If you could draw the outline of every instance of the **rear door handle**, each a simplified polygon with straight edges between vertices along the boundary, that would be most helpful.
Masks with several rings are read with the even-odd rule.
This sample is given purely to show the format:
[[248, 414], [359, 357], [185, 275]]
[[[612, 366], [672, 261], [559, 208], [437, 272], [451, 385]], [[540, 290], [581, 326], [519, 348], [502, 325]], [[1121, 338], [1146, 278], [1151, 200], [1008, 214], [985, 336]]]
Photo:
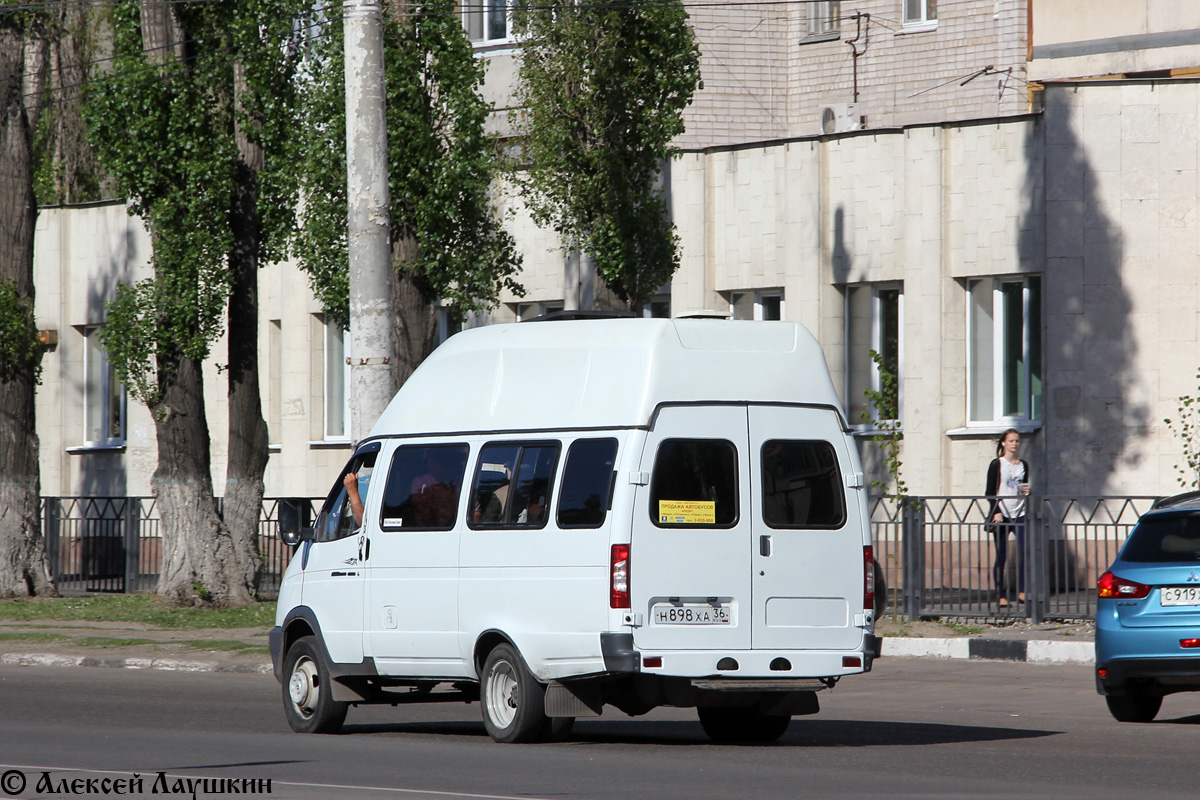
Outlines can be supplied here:
[[760, 555], [764, 557], [770, 557], [772, 549], [771, 535], [760, 535]]

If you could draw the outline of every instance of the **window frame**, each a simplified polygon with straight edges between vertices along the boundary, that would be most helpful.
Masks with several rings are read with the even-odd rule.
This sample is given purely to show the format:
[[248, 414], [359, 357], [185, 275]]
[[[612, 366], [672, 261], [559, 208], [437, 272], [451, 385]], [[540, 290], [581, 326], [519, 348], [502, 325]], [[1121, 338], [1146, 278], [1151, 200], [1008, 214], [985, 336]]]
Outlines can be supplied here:
[[[84, 325], [80, 330], [84, 340], [83, 363], [83, 425], [82, 436], [83, 446], [96, 448], [121, 447], [127, 443], [127, 389], [117, 378], [115, 370], [99, 337], [104, 325]], [[109, 433], [109, 424], [113, 419], [114, 411], [119, 432], [118, 436], [104, 436], [94, 439], [89, 436], [95, 416], [100, 418], [99, 430]], [[100, 355], [100, 364], [95, 367], [100, 386], [93, 388], [93, 358]], [[115, 400], [117, 408], [112, 408]]]
[[[877, 423], [887, 423], [897, 429], [901, 428], [904, 415], [904, 298], [903, 281], [853, 284], [847, 285], [845, 295], [845, 381], [846, 403], [848, 415], [857, 401], [853, 391], [858, 387], [853, 386], [855, 354], [852, 349], [855, 339], [852, 328], [854, 320], [851, 310], [852, 292], [870, 290], [869, 310], [870, 318], [869, 349], [884, 355], [883, 293], [895, 291], [896, 295], [895, 321], [896, 325], [896, 379], [895, 418], [878, 418]], [[878, 365], [869, 356], [869, 351], [860, 355], [869, 361], [869, 388], [876, 393], [882, 391], [881, 373]], [[862, 431], [872, 431], [878, 428], [876, 424], [863, 422], [857, 418], [848, 420], [852, 429]], [[879, 413], [871, 408], [873, 415]]]
[[[604, 527], [608, 520], [608, 515], [612, 508], [613, 498], [617, 481], [617, 466], [620, 456], [620, 441], [615, 437], [580, 438], [573, 440], [566, 448], [566, 456], [562, 459], [561, 476], [558, 482], [558, 493], [554, 500], [554, 518], [556, 526], [562, 530], [598, 529]], [[580, 524], [564, 523], [561, 519], [563, 499], [567, 489], [568, 473], [572, 455], [577, 445], [597, 445], [602, 443], [611, 443], [613, 447], [613, 469], [610, 474], [607, 495], [604, 499], [604, 512], [598, 522]]]
[[[555, 502], [556, 480], [562, 464], [562, 442], [556, 439], [534, 440], [491, 440], [480, 445], [475, 455], [475, 462], [468, 491], [465, 516], [468, 528], [474, 531], [495, 531], [514, 530], [527, 531], [544, 529], [548, 525]], [[554, 461], [546, 488], [546, 502], [544, 512], [539, 523], [503, 522], [498, 523], [475, 521], [473, 507], [478, 488], [479, 475], [485, 462], [484, 454], [490, 447], [507, 447], [518, 448], [508, 483], [510, 500], [505, 504], [504, 513], [508, 514], [525, 454], [526, 448], [550, 448], [554, 450]]]
[[824, 40], [840, 38], [840, 10], [841, 0], [816, 0], [807, 4], [806, 40]]
[[545, 315], [565, 311], [565, 301], [556, 300], [554, 301], [538, 301], [514, 303], [514, 313], [517, 322], [529, 321]]
[[[646, 496], [647, 511], [652, 525], [661, 530], [683, 530], [687, 529], [718, 530], [731, 530], [737, 528], [741, 522], [741, 509], [740, 485], [741, 477], [738, 467], [738, 444], [726, 438], [716, 437], [695, 437], [674, 436], [663, 439], [657, 443]], [[717, 443], [727, 446], [732, 453], [732, 495], [731, 502], [734, 512], [733, 517], [728, 523], [716, 522], [711, 524], [703, 523], [664, 523], [660, 517], [658, 504], [663, 498], [659, 496], [658, 480], [659, 476], [659, 465], [664, 447], [678, 442], [687, 443]]]
[[[729, 315], [731, 320], [776, 321], [786, 320], [785, 295], [783, 288], [777, 289], [753, 290], [738, 290], [729, 292]], [[752, 318], [738, 317], [737, 307], [739, 298], [748, 295], [753, 295], [753, 314]], [[764, 317], [764, 301], [771, 301], [778, 300], [778, 317]]]
[[[968, 427], [1026, 426], [1039, 424], [1044, 407], [1044, 362], [1042, 327], [1044, 315], [1042, 277], [1039, 273], [973, 277], [966, 280], [967, 316], [966, 359], [967, 363], [966, 416]], [[990, 282], [991, 316], [986, 325], [990, 338], [990, 347], [977, 348], [978, 328], [974, 288], [981, 285], [986, 289], [986, 282]], [[1013, 355], [1007, 346], [1013, 332], [1009, 327], [1012, 312], [1006, 288], [1021, 286], [1021, 352], [1017, 364], [1012, 363]], [[990, 417], [976, 412], [980, 393], [977, 387], [980, 381], [977, 349], [990, 354]], [[1006, 402], [1012, 389], [1010, 375], [1015, 365], [1019, 370], [1016, 389], [1018, 409], [1016, 413], [1006, 413]]]
[[[335, 442], [349, 441], [351, 437], [350, 426], [351, 420], [350, 397], [350, 370], [347, 363], [351, 355], [352, 344], [350, 331], [342, 328], [335, 322], [327, 319], [323, 322], [322, 431], [324, 441]], [[331, 368], [331, 336], [335, 331], [340, 333], [341, 355], [337, 362], [340, 366], [341, 376], [333, 376]], [[331, 411], [339, 405], [342, 416], [341, 433], [334, 432], [331, 428]], [[340, 384], [341, 400], [337, 401], [332, 390], [335, 384]]]
[[[901, 0], [902, 4], [902, 11], [901, 11], [903, 30], [924, 30], [936, 28], [938, 20], [937, 0]], [[914, 3], [917, 7], [917, 14], [910, 16], [910, 7]]]
[[[470, 444], [464, 440], [453, 442], [429, 442], [398, 445], [391, 453], [383, 480], [382, 493], [378, 515], [379, 529], [381, 533], [440, 532], [453, 530], [457, 525], [467, 471], [471, 459]], [[389, 490], [391, 486], [393, 470], [397, 469], [397, 459], [407, 452], [414, 451], [426, 451], [431, 449], [456, 450], [462, 451], [462, 470], [458, 477], [457, 495], [454, 507], [447, 524], [436, 526], [399, 526], [388, 524], [386, 515]]]
[[[497, 3], [492, 0], [464, 0], [459, 8], [464, 30], [468, 39], [476, 50], [496, 49], [514, 46], [518, 40], [513, 27], [513, 9], [517, 3], [506, 0]], [[489, 38], [491, 17], [496, 8], [503, 8], [505, 15], [505, 36], [501, 38]], [[474, 17], [480, 19], [482, 36], [478, 39], [474, 38], [471, 29], [471, 22]]]
[[[759, 451], [759, 463], [761, 479], [760, 500], [761, 515], [763, 523], [772, 530], [842, 530], [847, 524], [849, 519], [848, 502], [845, 484], [841, 479], [843, 474], [843, 467], [838, 457], [837, 449], [829, 440], [819, 439], [792, 439], [776, 438], [763, 441]], [[824, 448], [828, 455], [832, 455], [833, 467], [831, 471], [833, 487], [837, 490], [839, 517], [835, 523], [825, 524], [777, 524], [767, 519], [767, 495], [766, 478], [767, 474], [766, 453], [768, 447], [773, 444], [792, 445], [806, 445]]]

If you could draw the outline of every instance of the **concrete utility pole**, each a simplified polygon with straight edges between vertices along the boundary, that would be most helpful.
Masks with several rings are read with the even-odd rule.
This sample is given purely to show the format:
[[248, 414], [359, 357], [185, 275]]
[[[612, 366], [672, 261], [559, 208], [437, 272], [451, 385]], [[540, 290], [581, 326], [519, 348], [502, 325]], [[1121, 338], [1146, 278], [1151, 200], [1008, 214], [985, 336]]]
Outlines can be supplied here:
[[393, 352], [390, 293], [391, 261], [384, 64], [381, 4], [376, 0], [345, 0], [343, 7], [346, 104], [350, 334], [350, 435], [355, 442], [364, 439], [394, 394], [390, 363]]

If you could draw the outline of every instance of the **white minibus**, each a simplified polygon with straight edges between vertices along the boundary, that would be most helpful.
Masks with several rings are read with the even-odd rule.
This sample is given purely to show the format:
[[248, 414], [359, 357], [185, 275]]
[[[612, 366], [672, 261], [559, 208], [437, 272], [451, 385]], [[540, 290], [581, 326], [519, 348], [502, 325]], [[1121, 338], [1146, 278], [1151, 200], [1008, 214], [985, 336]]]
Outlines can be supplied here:
[[875, 657], [875, 573], [864, 476], [820, 347], [804, 327], [794, 323], [618, 318], [527, 322], [467, 330], [448, 339], [412, 374], [339, 475], [312, 528], [283, 533], [297, 548], [282, 580], [270, 648], [288, 722], [298, 732], [338, 731], [350, 705], [479, 701], [487, 732], [499, 742], [530, 742], [567, 736], [575, 720], [616, 710], [638, 716], [658, 706], [695, 707], [704, 730], [716, 741], [771, 741], [784, 734], [792, 716], [818, 712], [818, 694], [848, 675], [868, 672]]

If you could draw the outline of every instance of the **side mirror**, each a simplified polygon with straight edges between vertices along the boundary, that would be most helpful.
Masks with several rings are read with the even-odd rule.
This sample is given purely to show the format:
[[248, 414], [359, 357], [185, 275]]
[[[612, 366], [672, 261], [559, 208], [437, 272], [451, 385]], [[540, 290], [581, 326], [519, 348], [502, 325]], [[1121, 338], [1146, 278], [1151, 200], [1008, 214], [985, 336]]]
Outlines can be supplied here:
[[295, 546], [304, 541], [310, 541], [314, 539], [314, 528], [310, 527], [306, 527], [296, 531], [280, 531], [280, 537], [283, 542], [289, 546]]
[[311, 504], [307, 498], [280, 498], [277, 507], [279, 534], [282, 541], [289, 546], [294, 546], [304, 539], [313, 539], [313, 529], [311, 525]]

